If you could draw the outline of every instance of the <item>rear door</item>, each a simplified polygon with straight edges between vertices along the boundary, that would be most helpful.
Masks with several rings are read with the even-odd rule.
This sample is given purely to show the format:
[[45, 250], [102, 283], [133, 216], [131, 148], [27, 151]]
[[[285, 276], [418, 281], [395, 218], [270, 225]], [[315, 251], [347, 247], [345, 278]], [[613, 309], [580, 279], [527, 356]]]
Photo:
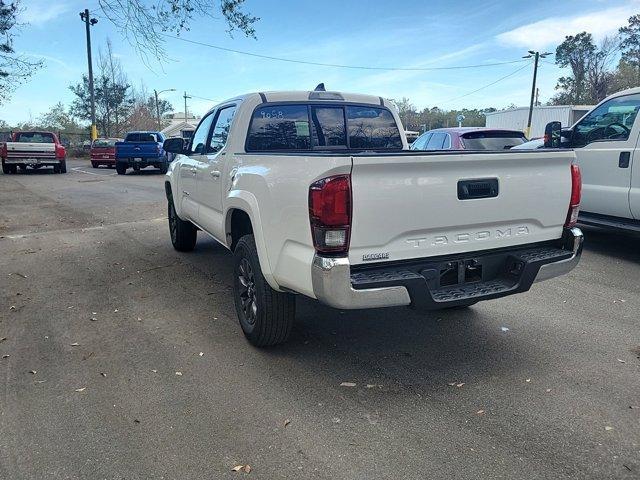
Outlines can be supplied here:
[[575, 157], [573, 151], [543, 151], [470, 153], [457, 152], [427, 153], [398, 153], [387, 155], [354, 155], [352, 175], [353, 217], [349, 256], [351, 264], [358, 264], [370, 258], [391, 261], [468, 252], [519, 245], [560, 238], [567, 213], [571, 190], [570, 164]]
[[637, 119], [637, 113], [640, 106], [640, 94], [616, 97], [602, 103], [579, 121], [573, 128], [573, 145], [582, 175], [582, 192], [581, 211], [625, 218], [632, 218], [630, 198], [635, 199], [638, 194], [636, 189], [631, 193], [632, 171], [640, 129], [640, 123]]

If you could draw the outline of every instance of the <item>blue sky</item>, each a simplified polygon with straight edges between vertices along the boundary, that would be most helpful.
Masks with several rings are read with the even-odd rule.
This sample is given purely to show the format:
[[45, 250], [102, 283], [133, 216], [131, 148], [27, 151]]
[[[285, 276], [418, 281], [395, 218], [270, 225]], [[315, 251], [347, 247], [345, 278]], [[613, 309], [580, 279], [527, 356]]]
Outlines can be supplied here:
[[[553, 51], [566, 35], [588, 30], [598, 39], [616, 31], [630, 15], [640, 12], [640, 0], [546, 1], [434, 1], [392, 2], [379, 0], [359, 1], [334, 1], [246, 0], [246, 10], [262, 19], [256, 25], [257, 41], [236, 33], [231, 39], [222, 20], [201, 19], [193, 23], [184, 38], [260, 54], [318, 62], [379, 67], [441, 67], [518, 60], [530, 48]], [[131, 83], [137, 86], [143, 83], [148, 90], [174, 88], [179, 92], [162, 94], [178, 109], [182, 108], [182, 92], [217, 100], [252, 91], [309, 89], [324, 81], [328, 89], [376, 94], [389, 98], [409, 97], [419, 108], [435, 106], [448, 109], [528, 104], [532, 67], [527, 67], [498, 83], [471, 95], [467, 94], [513, 72], [525, 64], [514, 64], [462, 70], [418, 71], [384, 71], [354, 70], [287, 63], [225, 52], [174, 40], [167, 42], [168, 64], [145, 66], [120, 32], [95, 9], [100, 22], [92, 28], [94, 62], [109, 37]], [[73, 96], [67, 86], [78, 81], [87, 68], [84, 29], [78, 14], [84, 7], [97, 8], [96, 0], [86, 2], [39, 0], [23, 0], [22, 22], [27, 22], [15, 43], [16, 51], [45, 60], [45, 67], [28, 83], [20, 87], [9, 102], [0, 107], [0, 119], [13, 123], [34, 117], [59, 101], [69, 104]], [[554, 94], [555, 81], [563, 72], [550, 63], [543, 63], [539, 72], [540, 99], [545, 101]], [[189, 109], [200, 115], [213, 105], [210, 101], [195, 98], [189, 101]]]

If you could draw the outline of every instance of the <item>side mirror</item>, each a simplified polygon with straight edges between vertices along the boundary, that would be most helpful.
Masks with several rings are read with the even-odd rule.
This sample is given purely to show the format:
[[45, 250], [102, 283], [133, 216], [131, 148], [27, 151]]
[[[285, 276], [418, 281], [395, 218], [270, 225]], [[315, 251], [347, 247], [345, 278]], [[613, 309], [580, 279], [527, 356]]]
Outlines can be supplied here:
[[553, 121], [548, 123], [545, 128], [544, 141], [544, 148], [561, 148], [561, 133], [562, 129], [561, 122], [557, 121]]
[[185, 143], [183, 138], [169, 138], [164, 141], [163, 146], [163, 150], [167, 152], [177, 154], [181, 154], [185, 153]]

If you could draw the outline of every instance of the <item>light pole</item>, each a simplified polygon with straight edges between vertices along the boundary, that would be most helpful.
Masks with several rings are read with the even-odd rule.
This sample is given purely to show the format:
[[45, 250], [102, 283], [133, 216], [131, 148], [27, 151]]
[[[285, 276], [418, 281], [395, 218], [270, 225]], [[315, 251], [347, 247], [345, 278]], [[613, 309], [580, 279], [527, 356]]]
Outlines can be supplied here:
[[531, 130], [532, 116], [534, 104], [534, 100], [536, 93], [536, 87], [537, 73], [539, 58], [544, 58], [553, 53], [547, 52], [541, 54], [537, 51], [529, 50], [527, 55], [521, 58], [534, 58], [534, 69], [532, 85], [531, 96], [527, 127], [526, 133], [526, 137], [530, 139]]
[[190, 99], [191, 97], [192, 96], [188, 96], [186, 91], [185, 91], [183, 96], [184, 98], [184, 121], [187, 122], [187, 99]]
[[91, 105], [91, 141], [95, 140], [97, 137], [97, 132], [95, 114], [95, 100], [93, 76], [92, 65], [91, 48], [90, 27], [98, 23], [98, 20], [90, 17], [88, 8], [79, 13], [81, 20], [85, 23], [86, 31], [87, 54], [88, 60], [88, 65], [89, 85]]
[[167, 89], [159, 91], [156, 91], [154, 88], [155, 101], [157, 117], [158, 125], [158, 129], [160, 132], [161, 128], [161, 119], [159, 105], [158, 95], [165, 92], [173, 92], [177, 90], [173, 88], [170, 89]]

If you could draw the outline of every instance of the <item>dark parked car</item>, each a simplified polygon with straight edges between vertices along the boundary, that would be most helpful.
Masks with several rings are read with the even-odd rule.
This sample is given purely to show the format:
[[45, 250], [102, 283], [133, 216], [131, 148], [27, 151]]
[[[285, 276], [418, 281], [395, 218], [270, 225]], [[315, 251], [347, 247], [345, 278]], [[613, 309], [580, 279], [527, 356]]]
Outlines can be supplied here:
[[94, 140], [92, 144], [90, 154], [92, 167], [97, 168], [101, 165], [105, 165], [109, 167], [115, 167], [115, 153], [116, 151], [115, 146], [116, 142], [122, 141], [122, 139], [112, 138], [99, 138]]
[[413, 142], [410, 147], [413, 150], [499, 150], [508, 149], [526, 142], [527, 139], [522, 131], [493, 129], [482, 127], [458, 127], [454, 128], [443, 128], [431, 130], [424, 133]]

